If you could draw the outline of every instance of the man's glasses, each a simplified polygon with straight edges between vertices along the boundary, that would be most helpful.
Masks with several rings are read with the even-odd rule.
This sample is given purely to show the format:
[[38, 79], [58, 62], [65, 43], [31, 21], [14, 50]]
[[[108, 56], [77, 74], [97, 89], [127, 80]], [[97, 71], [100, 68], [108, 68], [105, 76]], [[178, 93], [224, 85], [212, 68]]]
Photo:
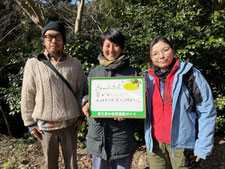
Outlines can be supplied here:
[[171, 47], [165, 47], [160, 51], [156, 51], [151, 54], [151, 57], [155, 58], [159, 58], [160, 56], [160, 52], [165, 55], [166, 55], [170, 54], [171, 50]]
[[55, 38], [56, 41], [58, 41], [62, 40], [62, 36], [60, 35], [45, 35], [44, 38], [45, 38], [50, 42]]

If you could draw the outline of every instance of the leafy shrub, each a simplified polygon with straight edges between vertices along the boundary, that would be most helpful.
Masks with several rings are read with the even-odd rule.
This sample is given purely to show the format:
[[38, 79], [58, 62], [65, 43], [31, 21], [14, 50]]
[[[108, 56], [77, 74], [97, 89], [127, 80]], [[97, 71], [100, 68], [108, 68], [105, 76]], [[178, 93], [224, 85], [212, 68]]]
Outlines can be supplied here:
[[78, 136], [78, 142], [79, 144], [78, 145], [82, 148], [86, 147], [86, 138], [88, 130], [88, 122], [87, 121], [83, 122], [83, 123], [79, 132], [78, 133], [77, 138]]
[[223, 96], [219, 95], [218, 98], [215, 99], [215, 104], [217, 108], [217, 114], [218, 112], [217, 117], [216, 127], [215, 130], [216, 128], [216, 133], [220, 135], [224, 135], [225, 133], [225, 116], [224, 112], [225, 108], [225, 96], [221, 97]]
[[[201, 3], [204, 1], [189, 1], [183, 0], [171, 1], [142, 1], [136, 0], [134, 4], [130, 1], [109, 0], [107, 1], [101, 1], [100, 4], [96, 3], [90, 3], [87, 9], [91, 9], [92, 4], [94, 9], [98, 9], [99, 25], [102, 31], [108, 28], [117, 28], [125, 35], [127, 44], [124, 53], [130, 56], [131, 65], [140, 70], [141, 75], [147, 71], [149, 67], [145, 62], [147, 54], [148, 46], [152, 38], [158, 35], [165, 36], [172, 41], [176, 50], [176, 57], [183, 61], [188, 61], [194, 64], [194, 66], [200, 70], [209, 83], [213, 92], [218, 113], [216, 128], [216, 132], [224, 132], [225, 120], [224, 113], [225, 109], [224, 102], [225, 85], [224, 80], [225, 69], [224, 65], [225, 57], [225, 44], [224, 39], [225, 31], [224, 26], [225, 10], [216, 11], [212, 11], [211, 3]], [[37, 37], [30, 37], [35, 39], [29, 43], [20, 42], [14, 43], [10, 43], [0, 47], [1, 51], [0, 56], [1, 60], [0, 65], [1, 69], [0, 76], [4, 76], [6, 85], [1, 84], [0, 95], [0, 101], [3, 100], [8, 103], [10, 110], [9, 114], [13, 115], [20, 112], [20, 92], [21, 88], [23, 67], [26, 61], [31, 55], [31, 53], [40, 52], [42, 49], [42, 45]], [[78, 58], [81, 62], [87, 76], [90, 70], [98, 64], [97, 56], [101, 50], [100, 46], [98, 42], [98, 37], [101, 33], [97, 27], [90, 27], [96, 23], [85, 23], [84, 32], [88, 32], [88, 29], [92, 29], [93, 35], [86, 34], [76, 35], [71, 31], [67, 34], [67, 42], [65, 49], [70, 56]], [[143, 125], [141, 124], [136, 126], [135, 138], [139, 142], [143, 142]], [[81, 130], [78, 135], [78, 140], [84, 144], [88, 125], [84, 123]], [[86, 19], [91, 22], [89, 15], [85, 15]], [[21, 33], [26, 35], [26, 32]]]

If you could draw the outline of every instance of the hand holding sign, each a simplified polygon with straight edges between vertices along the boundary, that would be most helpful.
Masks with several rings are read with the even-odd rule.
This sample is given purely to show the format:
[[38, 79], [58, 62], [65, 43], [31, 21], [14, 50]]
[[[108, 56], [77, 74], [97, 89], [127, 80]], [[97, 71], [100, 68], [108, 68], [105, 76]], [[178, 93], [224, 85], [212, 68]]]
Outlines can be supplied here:
[[86, 117], [89, 118], [90, 116], [89, 103], [88, 101], [82, 108], [82, 110]]

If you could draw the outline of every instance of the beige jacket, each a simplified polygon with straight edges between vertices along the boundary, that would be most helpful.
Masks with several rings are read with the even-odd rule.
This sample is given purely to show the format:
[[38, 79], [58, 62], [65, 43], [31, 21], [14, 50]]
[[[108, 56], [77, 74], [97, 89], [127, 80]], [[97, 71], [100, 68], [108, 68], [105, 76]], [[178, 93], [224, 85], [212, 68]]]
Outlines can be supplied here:
[[38, 119], [48, 121], [62, 121], [71, 119], [80, 115], [80, 110], [79, 106], [81, 103], [85, 78], [81, 63], [77, 58], [67, 57], [65, 61], [59, 62], [51, 62], [55, 67], [63, 76], [70, 84], [73, 90], [76, 95], [76, 99], [70, 89], [66, 85], [50, 68], [40, 61], [35, 58], [32, 58], [28, 60], [25, 66], [24, 73], [21, 98], [21, 109], [22, 117], [25, 126], [29, 126], [35, 124]]

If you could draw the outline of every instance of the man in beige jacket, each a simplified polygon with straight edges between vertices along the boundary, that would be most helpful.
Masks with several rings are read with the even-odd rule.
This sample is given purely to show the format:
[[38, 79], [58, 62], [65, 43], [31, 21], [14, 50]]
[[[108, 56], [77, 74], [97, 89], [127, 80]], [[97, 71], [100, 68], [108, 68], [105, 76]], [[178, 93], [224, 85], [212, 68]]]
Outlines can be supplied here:
[[[41, 141], [47, 169], [54, 169], [58, 168], [59, 144], [61, 145], [63, 155], [66, 169], [77, 169], [76, 152], [76, 139], [77, 133], [82, 123], [79, 118], [81, 114], [81, 110], [80, 108], [85, 80], [85, 76], [80, 61], [67, 55], [66, 54], [63, 49], [66, 42], [66, 30], [61, 22], [51, 21], [42, 29], [43, 44], [45, 48], [44, 52], [36, 58], [34, 57], [28, 60], [25, 66], [22, 89], [21, 108], [22, 116], [25, 126], [28, 126], [30, 133], [39, 140]], [[63, 80], [48, 66], [42, 62], [40, 58], [49, 61], [71, 86], [72, 90], [70, 90]]]

